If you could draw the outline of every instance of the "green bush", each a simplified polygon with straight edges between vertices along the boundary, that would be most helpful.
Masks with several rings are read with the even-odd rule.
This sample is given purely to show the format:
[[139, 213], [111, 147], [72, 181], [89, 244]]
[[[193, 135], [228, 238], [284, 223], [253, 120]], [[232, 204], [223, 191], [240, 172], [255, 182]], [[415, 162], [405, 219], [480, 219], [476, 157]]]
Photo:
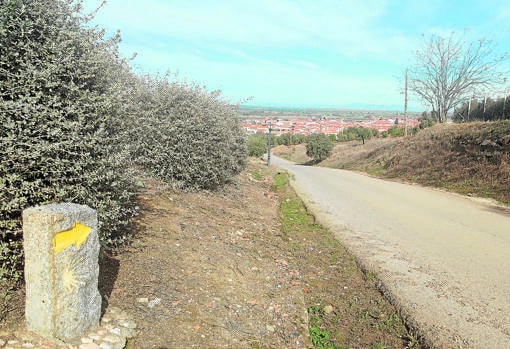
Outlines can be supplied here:
[[266, 153], [267, 153], [268, 149], [267, 140], [267, 136], [263, 135], [253, 135], [248, 137], [248, 152], [249, 156], [254, 157], [260, 157]]
[[278, 137], [277, 138], [277, 144], [282, 145], [289, 146], [294, 145], [301, 144], [306, 142], [307, 136], [301, 134], [285, 133]]
[[126, 153], [122, 153], [113, 125], [118, 123], [118, 111], [123, 102], [123, 91], [119, 91], [115, 78], [123, 73], [126, 64], [117, 59], [117, 38], [105, 41], [100, 31], [85, 28], [86, 20], [69, 1], [45, 0], [20, 1], [16, 0], [2, 0], [0, 8], [0, 150], [2, 157], [0, 169], [0, 279], [18, 277], [22, 259], [21, 238], [21, 211], [27, 207], [55, 202], [72, 202], [86, 204], [98, 210], [101, 240], [105, 244], [122, 241], [125, 237], [125, 229], [135, 211], [134, 189], [129, 172], [126, 168]]
[[431, 127], [435, 124], [435, 122], [432, 118], [428, 117], [423, 117], [419, 119], [420, 123], [417, 127], [418, 128], [421, 130], [426, 128]]
[[333, 147], [333, 144], [325, 134], [321, 133], [317, 133], [315, 134], [311, 134], [308, 138], [308, 142], [306, 146], [306, 152], [307, 156], [311, 157], [316, 161], [321, 161], [325, 159], [331, 155]]
[[146, 77], [140, 80], [135, 94], [131, 114], [127, 116], [125, 121], [127, 138], [129, 142], [126, 146], [130, 149], [134, 162], [151, 172], [155, 176], [178, 188], [195, 189], [214, 189], [230, 181], [243, 170], [247, 159], [246, 135], [240, 124], [240, 118], [235, 107], [222, 100], [219, 92], [210, 92], [198, 85], [174, 81], [170, 83], [168, 76], [160, 77]]
[[360, 127], [352, 126], [348, 127], [340, 132], [337, 137], [339, 142], [346, 142], [360, 139], [364, 142], [369, 139], [378, 135], [378, 131], [374, 129], [364, 128], [366, 127]]
[[392, 126], [387, 132], [389, 136], [394, 137], [400, 137], [404, 136], [405, 131], [404, 128], [396, 126]]
[[292, 145], [292, 136], [294, 136], [290, 133], [284, 133], [278, 137], [278, 144], [281, 145], [289, 146]]

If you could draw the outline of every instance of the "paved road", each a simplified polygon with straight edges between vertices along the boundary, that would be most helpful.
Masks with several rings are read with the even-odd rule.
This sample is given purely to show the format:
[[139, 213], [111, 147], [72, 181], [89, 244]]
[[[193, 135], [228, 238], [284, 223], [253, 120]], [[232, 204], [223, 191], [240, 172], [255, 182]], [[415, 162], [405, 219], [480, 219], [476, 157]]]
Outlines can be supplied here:
[[335, 232], [338, 239], [356, 255], [364, 266], [377, 274], [388, 294], [401, 309], [403, 313], [428, 341], [441, 348], [510, 348], [510, 213], [488, 203], [422, 187], [381, 180], [348, 171], [298, 165], [273, 157], [271, 163], [289, 171], [294, 176], [293, 185], [307, 205], [322, 223]]

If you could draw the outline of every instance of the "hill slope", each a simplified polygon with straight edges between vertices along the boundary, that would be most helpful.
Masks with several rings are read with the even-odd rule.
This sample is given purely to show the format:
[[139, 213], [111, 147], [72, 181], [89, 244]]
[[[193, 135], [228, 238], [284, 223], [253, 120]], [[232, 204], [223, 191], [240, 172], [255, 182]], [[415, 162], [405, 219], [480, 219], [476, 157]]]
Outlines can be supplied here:
[[[374, 139], [363, 145], [359, 142], [340, 143], [335, 146], [332, 156], [319, 164], [323, 166], [361, 171], [380, 177], [397, 179], [445, 189], [462, 194], [494, 199], [506, 205], [510, 204], [510, 121], [499, 121], [501, 122], [438, 125], [422, 131], [416, 135], [405, 138], [385, 139]], [[299, 162], [310, 160], [306, 157], [304, 146], [294, 146], [292, 147], [278, 147], [273, 151], [276, 155]]]

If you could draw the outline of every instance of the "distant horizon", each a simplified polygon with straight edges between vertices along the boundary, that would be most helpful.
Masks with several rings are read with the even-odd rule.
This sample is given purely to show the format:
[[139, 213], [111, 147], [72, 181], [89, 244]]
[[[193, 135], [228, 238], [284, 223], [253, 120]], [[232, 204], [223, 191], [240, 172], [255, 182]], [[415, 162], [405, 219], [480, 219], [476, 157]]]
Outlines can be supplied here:
[[[400, 109], [396, 106], [372, 105], [354, 104], [347, 106], [332, 106], [316, 104], [317, 105], [311, 104], [297, 104], [293, 105], [283, 104], [268, 103], [266, 104], [241, 104], [239, 107], [244, 110], [258, 109], [267, 110], [279, 110], [283, 111], [288, 110], [290, 111], [294, 109], [305, 111], [361, 111], [384, 112], [389, 112], [403, 114], [405, 109], [402, 106]], [[421, 110], [408, 110], [408, 113], [416, 114], [425, 111], [425, 108]]]

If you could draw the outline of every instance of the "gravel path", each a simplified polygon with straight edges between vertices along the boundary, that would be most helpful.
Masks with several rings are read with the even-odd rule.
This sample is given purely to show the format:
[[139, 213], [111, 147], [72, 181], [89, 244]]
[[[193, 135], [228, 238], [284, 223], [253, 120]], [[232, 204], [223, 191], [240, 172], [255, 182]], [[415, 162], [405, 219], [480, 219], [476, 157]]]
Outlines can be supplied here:
[[272, 158], [272, 163], [287, 170], [294, 176], [293, 184], [300, 195], [321, 222], [336, 233], [337, 237], [359, 258], [361, 263], [377, 274], [388, 294], [401, 309], [403, 313], [429, 344], [441, 348], [510, 348], [510, 214], [505, 210], [485, 202], [422, 187], [381, 180], [347, 171], [297, 165], [277, 158]]

